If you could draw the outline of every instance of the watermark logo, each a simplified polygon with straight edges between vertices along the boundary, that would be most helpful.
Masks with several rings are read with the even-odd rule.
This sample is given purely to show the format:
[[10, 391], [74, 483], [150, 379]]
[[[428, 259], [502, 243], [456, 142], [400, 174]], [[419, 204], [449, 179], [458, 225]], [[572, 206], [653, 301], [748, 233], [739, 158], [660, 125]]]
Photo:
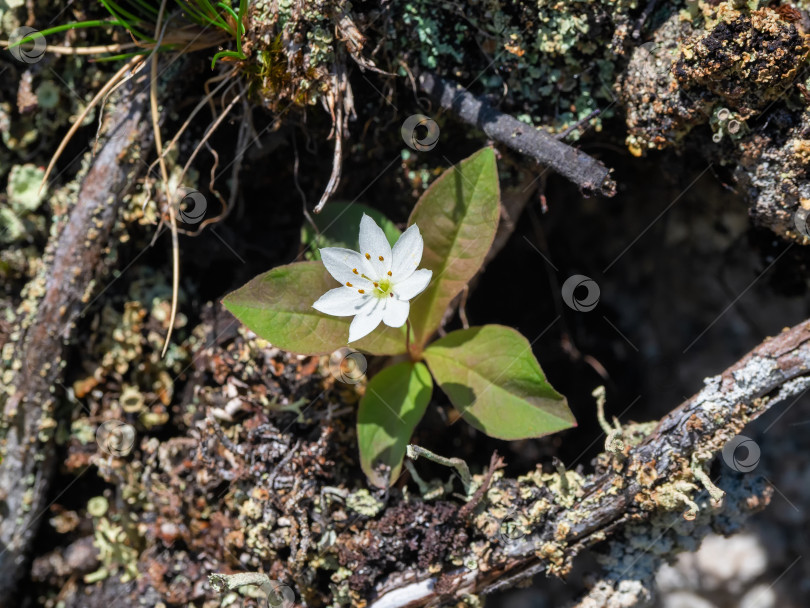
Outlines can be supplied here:
[[135, 442], [135, 429], [130, 425], [119, 420], [107, 420], [98, 427], [96, 434], [96, 439], [100, 450], [112, 456], [121, 457], [127, 456], [131, 452]]
[[637, 63], [639, 74], [646, 80], [654, 81], [658, 75], [656, 69], [656, 55], [658, 50], [659, 44], [653, 41], [648, 41], [638, 46], [636, 50], [634, 59]]
[[760, 461], [761, 450], [757, 443], [752, 439], [743, 435], [737, 435], [730, 440], [722, 449], [722, 457], [726, 465], [738, 472], [746, 473], [755, 469]]
[[403, 123], [401, 129], [402, 137], [404, 141], [411, 149], [419, 151], [428, 151], [433, 149], [438, 142], [440, 131], [438, 124], [430, 117], [420, 114], [416, 114], [408, 117]]
[[187, 190], [178, 204], [178, 213], [181, 220], [186, 224], [194, 225], [200, 222], [204, 218], [207, 207], [207, 202], [205, 196], [197, 190]]
[[209, 574], [209, 583], [216, 592], [221, 593], [231, 590], [237, 590], [241, 593], [257, 598], [264, 594], [268, 608], [291, 608], [295, 603], [295, 594], [292, 588], [277, 581], [268, 578], [266, 574], [256, 573], [240, 573], [231, 575], [223, 574]]
[[329, 369], [332, 376], [341, 382], [348, 384], [359, 384], [365, 376], [367, 365], [367, 361], [363, 354], [349, 347], [342, 347], [330, 354], [329, 363]]
[[272, 608], [291, 608], [295, 602], [295, 592], [288, 586], [284, 585], [277, 581], [271, 580], [268, 585], [262, 587], [266, 594], [268, 606]]
[[805, 237], [810, 238], [810, 226], [808, 226], [808, 214], [810, 214], [810, 210], [799, 207], [799, 208], [794, 215], [794, 224], [797, 231]]
[[[600, 296], [600, 289], [597, 283], [589, 277], [577, 274], [570, 277], [565, 281], [562, 287], [561, 294], [563, 301], [572, 309], [579, 312], [587, 312], [592, 310], [597, 306]], [[584, 288], [585, 293], [582, 292]]]
[[[8, 42], [8, 49], [14, 58], [21, 62], [31, 64], [36, 63], [41, 60], [45, 53], [47, 44], [44, 37], [40, 34], [38, 30], [28, 26], [23, 26], [14, 30], [9, 37]], [[30, 38], [24, 42], [20, 43], [23, 39], [30, 36]]]

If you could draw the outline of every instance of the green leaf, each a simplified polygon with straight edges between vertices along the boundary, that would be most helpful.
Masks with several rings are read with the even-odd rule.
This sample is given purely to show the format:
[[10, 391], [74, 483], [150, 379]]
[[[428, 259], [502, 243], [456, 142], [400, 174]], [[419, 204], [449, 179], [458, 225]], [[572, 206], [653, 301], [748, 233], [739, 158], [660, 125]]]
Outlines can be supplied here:
[[467, 422], [492, 437], [510, 440], [541, 436], [575, 426], [576, 422], [564, 398], [551, 387], [533, 354], [528, 340], [513, 328], [497, 325], [486, 326], [455, 331], [432, 343], [424, 352], [424, 356], [437, 382]]
[[[312, 308], [312, 304], [327, 291], [340, 285], [329, 275], [321, 262], [299, 262], [275, 268], [258, 276], [223, 299], [224, 306], [250, 329], [275, 346], [296, 353], [310, 355], [328, 354], [347, 344], [351, 317], [337, 317], [326, 315]], [[369, 353], [391, 355], [405, 352], [405, 328], [394, 329], [381, 324], [374, 332], [361, 340], [352, 343], [352, 347]]]
[[424, 344], [437, 329], [448, 305], [478, 271], [495, 237], [499, 216], [500, 195], [497, 168], [493, 148], [484, 148], [445, 172], [435, 181], [419, 200], [410, 217], [409, 224], [417, 224], [424, 239], [424, 252], [421, 266], [433, 270], [433, 277], [426, 290], [413, 301], [410, 316], [417, 344]]
[[358, 239], [360, 222], [363, 214], [367, 214], [381, 227], [389, 242], [393, 247], [401, 234], [398, 228], [382, 213], [365, 205], [358, 203], [330, 202], [321, 213], [312, 215], [313, 221], [317, 227], [319, 235], [309, 222], [305, 221], [302, 227], [302, 243], [307, 249], [304, 255], [308, 260], [321, 260], [318, 249], [326, 247], [341, 247], [355, 250], [359, 249]]
[[[389, 367], [380, 372], [370, 380], [359, 406], [357, 429], [361, 466], [371, 483], [379, 487], [384, 487], [398, 478], [407, 446], [414, 429], [423, 416], [430, 399], [433, 385], [430, 374], [423, 363], [406, 361]], [[377, 467], [382, 464], [390, 468], [390, 473], [386, 478]]]

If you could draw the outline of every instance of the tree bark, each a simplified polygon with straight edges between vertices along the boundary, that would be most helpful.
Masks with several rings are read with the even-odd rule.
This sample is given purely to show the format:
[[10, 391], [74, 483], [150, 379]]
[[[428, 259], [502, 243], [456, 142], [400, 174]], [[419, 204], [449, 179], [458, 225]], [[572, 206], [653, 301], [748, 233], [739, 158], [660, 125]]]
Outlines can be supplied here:
[[3, 436], [0, 487], [5, 488], [0, 507], [0, 605], [10, 605], [17, 581], [24, 575], [29, 549], [46, 509], [51, 476], [56, 466], [55, 421], [56, 389], [62, 375], [66, 346], [74, 336], [75, 326], [100, 280], [106, 275], [105, 257], [123, 193], [139, 160], [129, 153], [139, 143], [146, 143], [150, 133], [149, 123], [143, 119], [147, 92], [135, 92], [133, 84], [127, 83], [109, 122], [107, 139], [81, 183], [75, 202], [61, 229], [52, 236], [47, 247], [41, 272], [26, 286], [12, 337], [14, 344], [10, 369], [15, 372], [9, 387], [0, 396], [3, 403]]

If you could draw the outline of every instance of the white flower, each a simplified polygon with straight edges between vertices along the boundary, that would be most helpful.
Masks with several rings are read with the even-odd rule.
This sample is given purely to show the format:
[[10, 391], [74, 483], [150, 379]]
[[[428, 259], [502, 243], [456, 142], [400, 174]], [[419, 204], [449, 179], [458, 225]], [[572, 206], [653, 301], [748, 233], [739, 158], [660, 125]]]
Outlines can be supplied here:
[[337, 316], [354, 316], [350, 326], [348, 342], [356, 341], [372, 332], [382, 322], [391, 327], [397, 328], [406, 323], [410, 306], [409, 301], [426, 288], [432, 276], [432, 271], [427, 269], [417, 270], [423, 251], [423, 240], [417, 226], [413, 224], [402, 234], [392, 249], [384, 233], [371, 217], [364, 214], [361, 221], [359, 237], [360, 253], [348, 249], [331, 247], [320, 249], [321, 258], [327, 270], [342, 286], [329, 291], [312, 304], [315, 309], [326, 314]]

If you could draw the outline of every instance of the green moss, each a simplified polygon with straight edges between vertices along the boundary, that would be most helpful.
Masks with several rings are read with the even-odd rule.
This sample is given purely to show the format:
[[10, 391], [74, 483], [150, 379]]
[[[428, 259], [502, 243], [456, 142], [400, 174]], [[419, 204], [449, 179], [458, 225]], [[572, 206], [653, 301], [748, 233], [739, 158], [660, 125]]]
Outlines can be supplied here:
[[396, 54], [415, 55], [410, 62], [455, 77], [464, 85], [497, 96], [515, 114], [520, 114], [525, 121], [560, 131], [601, 108], [604, 114], [595, 121], [598, 129], [601, 119], [611, 115], [613, 103], [612, 85], [622, 59], [624, 39], [631, 29], [638, 4], [635, 0], [541, 0], [507, 3], [494, 0], [474, 0], [465, 5], [463, 14], [451, 3], [436, 3], [431, 0], [409, 0], [396, 6], [397, 15], [391, 21], [391, 50]]
[[40, 192], [40, 187], [44, 174], [44, 170], [32, 164], [14, 166], [10, 172], [7, 192], [12, 210], [18, 214], [22, 214], [37, 211], [44, 197], [44, 189]]
[[368, 490], [361, 489], [349, 495], [346, 499], [346, 507], [368, 517], [374, 517], [384, 508], [385, 504], [372, 496]]
[[0, 207], [0, 243], [11, 243], [20, 240], [25, 234], [25, 227], [23, 223], [11, 209]]
[[97, 496], [89, 499], [87, 505], [87, 512], [94, 517], [102, 517], [107, 513], [109, 506], [107, 499], [102, 496]]
[[120, 581], [125, 582], [136, 579], [138, 575], [137, 563], [138, 551], [130, 544], [128, 535], [123, 526], [111, 523], [106, 517], [101, 517], [97, 520], [94, 538], [94, 544], [99, 552], [99, 557], [102, 567], [96, 571], [85, 576], [85, 582], [90, 583], [107, 578], [112, 573], [120, 571]]
[[51, 80], [45, 80], [36, 89], [37, 102], [40, 108], [51, 110], [58, 106], [60, 99], [60, 90]]

